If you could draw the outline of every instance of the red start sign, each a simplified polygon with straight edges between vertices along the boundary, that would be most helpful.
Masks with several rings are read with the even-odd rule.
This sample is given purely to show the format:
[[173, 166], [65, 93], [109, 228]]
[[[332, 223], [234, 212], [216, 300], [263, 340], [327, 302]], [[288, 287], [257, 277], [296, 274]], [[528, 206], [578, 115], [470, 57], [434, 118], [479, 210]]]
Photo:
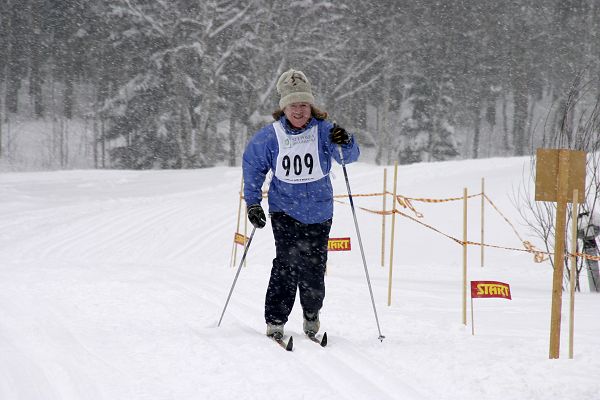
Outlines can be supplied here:
[[347, 238], [329, 238], [328, 245], [328, 251], [350, 251], [351, 249], [351, 244], [350, 237], [345, 237]]
[[495, 281], [471, 281], [471, 298], [503, 298], [511, 300], [511, 293], [509, 284], [504, 283]]

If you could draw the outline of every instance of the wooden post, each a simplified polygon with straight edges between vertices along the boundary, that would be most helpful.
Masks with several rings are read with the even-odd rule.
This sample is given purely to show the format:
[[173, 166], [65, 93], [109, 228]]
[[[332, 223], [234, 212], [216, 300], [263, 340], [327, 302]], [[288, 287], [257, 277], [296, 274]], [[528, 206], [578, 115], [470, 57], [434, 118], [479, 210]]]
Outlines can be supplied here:
[[578, 192], [578, 201], [582, 203], [585, 190], [586, 152], [564, 149], [538, 149], [536, 153], [536, 184], [535, 201], [557, 201], [555, 229], [554, 264], [550, 332], [549, 359], [559, 359], [562, 298], [562, 286], [564, 266], [566, 211], [566, 204], [571, 201], [570, 195], [576, 188]]
[[471, 318], [472, 334], [474, 337], [474, 317], [473, 302], [473, 298], [471, 294], [470, 298], [471, 296], [470, 304], [471, 302]]
[[569, 161], [570, 155], [568, 151], [560, 150], [559, 155], [557, 201], [555, 231], [555, 244], [554, 265], [552, 299], [550, 337], [549, 356], [550, 360], [559, 358], [560, 348], [561, 312], [562, 304], [562, 284], [564, 268], [565, 234], [567, 194], [569, 171]]
[[[243, 212], [244, 218], [244, 236], [245, 238], [249, 235], [247, 235], [248, 225], [248, 219], [247, 210], [248, 209], [244, 208], [244, 214]], [[247, 256], [244, 260], [244, 267], [248, 266], [247, 265]]]
[[464, 188], [463, 197], [463, 297], [462, 301], [463, 307], [462, 313], [463, 317], [463, 323], [466, 327], [467, 323], [467, 212], [468, 206], [467, 208], [468, 195], [467, 188]]
[[569, 328], [569, 358], [573, 360], [574, 334], [574, 306], [575, 296], [574, 298], [576, 279], [576, 267], [577, 258], [575, 254], [577, 250], [577, 235], [578, 213], [578, 191], [576, 188], [573, 192], [572, 213], [572, 226], [571, 249], [570, 289], [570, 305]]
[[[239, 199], [237, 215], [237, 222], [236, 229], [235, 233], [239, 233], [241, 209], [243, 200], [243, 177], [242, 175], [241, 182], [239, 195]], [[234, 240], [232, 251], [230, 267], [234, 267], [236, 263], [237, 253], [237, 242], [236, 244]]]
[[[392, 215], [391, 236], [389, 273], [388, 280], [388, 306], [391, 306], [392, 278], [393, 272], [394, 241], [395, 227], [395, 212], [393, 212]], [[397, 160], [394, 165], [393, 191], [393, 200], [392, 211], [395, 211], [396, 207], [397, 185], [397, 177], [398, 165]]]
[[383, 213], [382, 218], [382, 230], [381, 251], [381, 266], [384, 267], [385, 251], [385, 236], [386, 208], [387, 186], [387, 168], [384, 168], [383, 173], [383, 202], [382, 209]]
[[481, 239], [480, 243], [481, 243], [480, 249], [481, 259], [481, 267], [484, 267], [484, 230], [485, 208], [485, 178], [481, 178]]

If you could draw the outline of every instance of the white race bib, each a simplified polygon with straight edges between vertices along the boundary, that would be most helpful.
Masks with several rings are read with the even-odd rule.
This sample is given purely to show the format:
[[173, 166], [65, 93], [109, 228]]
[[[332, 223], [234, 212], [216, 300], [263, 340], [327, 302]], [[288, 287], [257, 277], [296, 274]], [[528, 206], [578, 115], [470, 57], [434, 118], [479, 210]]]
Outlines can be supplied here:
[[319, 155], [319, 146], [318, 127], [316, 124], [310, 129], [296, 135], [288, 135], [279, 121], [275, 121], [273, 124], [277, 138], [279, 150], [278, 155], [277, 162], [274, 174], [280, 180], [289, 183], [296, 184], [316, 181], [326, 176], [322, 170]]

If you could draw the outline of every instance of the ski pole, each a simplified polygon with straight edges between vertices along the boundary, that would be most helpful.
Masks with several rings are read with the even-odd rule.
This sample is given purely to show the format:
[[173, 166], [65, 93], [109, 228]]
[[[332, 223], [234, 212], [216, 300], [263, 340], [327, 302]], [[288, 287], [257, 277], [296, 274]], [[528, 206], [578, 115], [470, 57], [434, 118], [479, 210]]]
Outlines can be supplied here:
[[350, 203], [355, 225], [359, 245], [361, 252], [364, 269], [369, 290], [373, 309], [378, 330], [379, 334], [378, 340], [382, 341], [386, 337], [382, 335], [378, 317], [372, 288], [369, 275], [364, 251], [358, 224], [354, 205], [350, 187], [349, 181], [342, 149], [341, 145], [339, 145], [339, 151], [341, 159], [341, 163], [343, 170], [346, 185]]
[[238, 278], [241, 271], [242, 266], [245, 260], [247, 253], [255, 232], [256, 227], [254, 227], [249, 238], [244, 250], [240, 263], [235, 276], [230, 290], [224, 307], [222, 312], [218, 324], [219, 328], [231, 297]]

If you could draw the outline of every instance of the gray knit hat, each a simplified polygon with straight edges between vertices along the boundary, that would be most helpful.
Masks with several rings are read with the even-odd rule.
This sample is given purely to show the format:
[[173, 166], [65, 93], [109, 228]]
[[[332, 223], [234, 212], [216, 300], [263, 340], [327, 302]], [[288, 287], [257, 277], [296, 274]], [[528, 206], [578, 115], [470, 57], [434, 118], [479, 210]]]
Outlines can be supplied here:
[[314, 97], [311, 90], [311, 84], [303, 72], [291, 69], [282, 74], [278, 80], [276, 87], [280, 97], [279, 105], [282, 110], [288, 105], [299, 102], [305, 102], [310, 104], [314, 104]]

